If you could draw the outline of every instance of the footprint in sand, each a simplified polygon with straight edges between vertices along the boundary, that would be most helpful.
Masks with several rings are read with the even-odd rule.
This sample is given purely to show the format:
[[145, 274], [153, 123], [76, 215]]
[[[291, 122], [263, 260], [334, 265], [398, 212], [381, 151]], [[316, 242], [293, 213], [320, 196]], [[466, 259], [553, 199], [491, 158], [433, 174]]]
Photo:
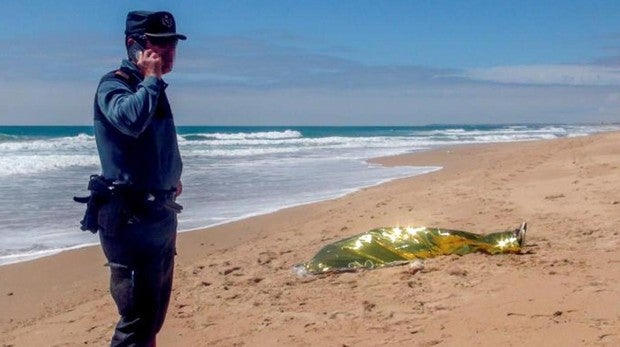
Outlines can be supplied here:
[[259, 258], [258, 256], [257, 263], [260, 265], [266, 265], [270, 263], [277, 258], [277, 254], [275, 252], [267, 251], [268, 252], [263, 252], [259, 253]]
[[235, 267], [229, 268], [219, 273], [222, 275], [227, 275], [239, 270], [243, 269], [242, 268], [237, 266], [238, 267]]

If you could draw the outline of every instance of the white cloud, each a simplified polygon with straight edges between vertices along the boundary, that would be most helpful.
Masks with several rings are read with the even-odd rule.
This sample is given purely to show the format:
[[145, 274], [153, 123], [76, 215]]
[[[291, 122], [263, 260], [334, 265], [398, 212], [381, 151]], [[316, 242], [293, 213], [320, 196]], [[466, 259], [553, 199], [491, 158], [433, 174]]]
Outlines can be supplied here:
[[482, 68], [465, 70], [456, 76], [478, 81], [512, 84], [547, 85], [588, 86], [620, 86], [620, 68], [603, 66], [589, 65], [576, 65], [563, 64], [559, 65], [532, 65], [502, 66], [487, 68]]

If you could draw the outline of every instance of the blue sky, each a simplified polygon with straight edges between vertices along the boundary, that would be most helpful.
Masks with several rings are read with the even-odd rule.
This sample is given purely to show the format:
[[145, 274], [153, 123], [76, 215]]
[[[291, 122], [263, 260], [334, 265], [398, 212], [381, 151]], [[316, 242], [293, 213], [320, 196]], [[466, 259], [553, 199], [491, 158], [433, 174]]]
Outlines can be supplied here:
[[190, 39], [180, 44], [174, 71], [165, 77], [178, 124], [230, 125], [411, 125], [435, 123], [614, 122], [620, 122], [620, 1], [233, 1], [3, 1], [0, 25], [0, 124], [91, 124], [93, 92], [101, 75], [117, 67], [124, 55], [123, 32], [126, 13], [132, 9], [169, 10], [176, 16], [178, 30]]

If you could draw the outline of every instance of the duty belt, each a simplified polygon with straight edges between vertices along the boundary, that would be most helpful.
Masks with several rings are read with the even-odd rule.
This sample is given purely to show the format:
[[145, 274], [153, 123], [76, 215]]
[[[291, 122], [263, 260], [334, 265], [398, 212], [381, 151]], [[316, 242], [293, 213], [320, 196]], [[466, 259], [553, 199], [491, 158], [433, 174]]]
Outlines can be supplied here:
[[177, 214], [181, 212], [183, 207], [175, 202], [176, 192], [176, 188], [165, 190], [157, 190], [149, 191], [136, 189], [129, 184], [112, 182], [99, 175], [91, 175], [89, 180], [88, 189], [91, 195], [83, 197], [74, 197], [74, 201], [87, 204], [84, 217], [80, 222], [82, 230], [88, 230], [94, 233], [101, 227], [98, 223], [99, 210], [105, 205], [109, 203], [115, 203], [118, 208], [118, 214], [128, 214], [133, 216], [147, 210], [149, 205], [159, 206]]
[[183, 208], [181, 205], [175, 202], [176, 194], [176, 188], [168, 190], [158, 190], [148, 191], [128, 189], [124, 193], [130, 204], [135, 204], [138, 208], [146, 204], [154, 203], [176, 213], [180, 213]]

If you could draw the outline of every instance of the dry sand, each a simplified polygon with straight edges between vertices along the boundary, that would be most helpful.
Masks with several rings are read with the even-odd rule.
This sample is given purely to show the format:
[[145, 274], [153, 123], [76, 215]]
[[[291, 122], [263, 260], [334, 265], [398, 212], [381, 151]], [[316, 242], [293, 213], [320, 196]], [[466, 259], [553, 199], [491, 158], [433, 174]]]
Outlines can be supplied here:
[[[620, 132], [585, 137], [535, 142], [458, 147], [376, 160], [387, 165], [440, 165], [445, 169], [430, 174], [393, 181], [334, 200], [297, 207], [200, 231], [180, 234], [174, 291], [166, 323], [159, 337], [159, 346], [398, 346], [530, 344], [539, 346], [620, 345]], [[90, 247], [38, 260], [0, 267], [0, 343], [4, 346], [49, 346], [106, 345], [117, 317], [107, 289], [107, 269], [99, 247]], [[378, 226], [421, 225], [485, 232], [517, 227], [523, 219], [529, 222], [528, 242], [524, 254], [447, 256], [424, 261], [424, 270], [413, 272], [406, 266], [336, 275], [298, 278], [290, 271], [294, 264], [309, 259], [322, 245]]]

